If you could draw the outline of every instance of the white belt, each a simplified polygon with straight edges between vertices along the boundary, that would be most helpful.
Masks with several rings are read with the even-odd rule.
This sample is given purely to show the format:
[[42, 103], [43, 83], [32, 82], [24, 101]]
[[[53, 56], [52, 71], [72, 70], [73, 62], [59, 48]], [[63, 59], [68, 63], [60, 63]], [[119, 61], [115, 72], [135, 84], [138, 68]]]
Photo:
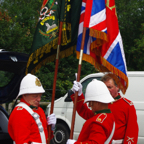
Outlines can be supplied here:
[[123, 139], [118, 139], [120, 140], [112, 140], [112, 144], [122, 144], [123, 143]]
[[22, 102], [21, 102], [16, 106], [22, 106], [24, 108], [31, 114], [35, 121], [38, 127], [41, 139], [42, 143], [36, 143], [32, 142], [32, 144], [46, 144], [46, 140], [44, 130], [41, 122], [39, 117], [41, 117], [39, 115], [32, 110], [29, 106]]

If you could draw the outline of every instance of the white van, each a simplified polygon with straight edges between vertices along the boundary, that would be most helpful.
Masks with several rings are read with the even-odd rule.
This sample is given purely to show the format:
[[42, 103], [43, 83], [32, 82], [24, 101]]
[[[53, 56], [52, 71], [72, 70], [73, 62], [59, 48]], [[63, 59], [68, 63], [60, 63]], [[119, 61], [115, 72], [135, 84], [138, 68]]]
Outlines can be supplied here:
[[[130, 71], [129, 73], [128, 71], [129, 85], [129, 86], [127, 90], [125, 95], [124, 96], [121, 92], [121, 95], [127, 98], [133, 102], [136, 109], [137, 115], [138, 120], [139, 130], [138, 144], [144, 144], [144, 89], [143, 91], [144, 85], [144, 71]], [[51, 141], [52, 144], [66, 144], [67, 139], [69, 139], [70, 133], [72, 116], [73, 108], [73, 103], [69, 97], [68, 98], [68, 93], [62, 97], [58, 99], [54, 102], [54, 113], [56, 114], [57, 120], [56, 128], [54, 137]], [[76, 112], [76, 115], [74, 131], [73, 139], [77, 140], [79, 134], [85, 121], [83, 118], [81, 118]], [[81, 82], [83, 86], [83, 94], [85, 94], [85, 90], [87, 86], [87, 85], [91, 80], [95, 78], [99, 80], [101, 79], [101, 77], [105, 74], [101, 73], [94, 73], [96, 74], [92, 74], [88, 75], [82, 79], [81, 79], [80, 83]], [[47, 106], [46, 115], [49, 114], [50, 110], [50, 104]]]

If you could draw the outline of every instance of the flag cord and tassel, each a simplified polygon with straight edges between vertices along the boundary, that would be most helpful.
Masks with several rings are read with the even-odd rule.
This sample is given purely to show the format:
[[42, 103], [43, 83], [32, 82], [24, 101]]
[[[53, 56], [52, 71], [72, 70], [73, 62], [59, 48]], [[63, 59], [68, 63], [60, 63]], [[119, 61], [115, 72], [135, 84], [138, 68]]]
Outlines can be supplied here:
[[[80, 80], [81, 68], [82, 62], [83, 52], [85, 40], [86, 31], [86, 27], [84, 27], [83, 30], [82, 40], [81, 45], [80, 55], [78, 68], [77, 79], [78, 83]], [[78, 92], [75, 92], [75, 96], [73, 110], [72, 119], [71, 126], [70, 139], [73, 139], [73, 135], [75, 122], [76, 108], [77, 104]]]
[[[56, 60], [55, 65], [55, 70], [53, 83], [53, 87], [52, 96], [51, 105], [50, 114], [54, 113], [53, 112], [54, 105], [55, 95], [56, 84], [57, 78], [58, 69], [59, 59], [60, 48], [61, 42], [62, 28], [62, 26], [63, 22], [60, 22], [59, 31], [58, 45], [57, 48]], [[49, 131], [48, 135], [49, 133], [48, 137], [49, 136], [48, 140], [48, 144], [50, 144], [51, 132], [51, 126], [48, 126], [48, 133]]]

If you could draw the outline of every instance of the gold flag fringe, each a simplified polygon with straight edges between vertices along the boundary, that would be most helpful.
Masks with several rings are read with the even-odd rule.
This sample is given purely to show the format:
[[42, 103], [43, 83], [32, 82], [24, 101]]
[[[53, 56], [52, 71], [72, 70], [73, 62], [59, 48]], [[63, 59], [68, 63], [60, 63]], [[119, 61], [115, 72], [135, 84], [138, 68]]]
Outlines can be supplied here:
[[101, 31], [100, 31], [90, 28], [90, 30], [89, 34], [92, 38], [93, 37], [97, 39], [95, 41], [91, 43], [91, 50], [94, 51], [95, 49], [96, 48], [101, 46], [105, 43], [109, 41], [108, 40], [107, 34]]
[[89, 35], [93, 37], [101, 39], [105, 41], [106, 42], [108, 42], [108, 38], [106, 33], [101, 31], [100, 31], [90, 28], [90, 30]]
[[[37, 62], [37, 65], [35, 67], [30, 73], [34, 74], [35, 73], [41, 68], [41, 66], [46, 64], [47, 63], [54, 61], [56, 58], [56, 54], [54, 54], [44, 59], [43, 61], [39, 62], [39, 59], [44, 55], [42, 54], [50, 52], [50, 50], [53, 46], [56, 50], [57, 47], [58, 39], [57, 37], [56, 39], [52, 41], [44, 46], [38, 49], [33, 53], [30, 56], [28, 60], [26, 70], [26, 75], [28, 72], [28, 68], [31, 63], [36, 64]], [[60, 51], [59, 58], [62, 58], [67, 57], [74, 53], [76, 50], [76, 46], [71, 46], [71, 47], [64, 50]]]
[[[112, 75], [112, 76], [115, 80], [117, 84], [123, 93], [124, 95], [128, 86], [128, 79], [126, 75], [122, 72], [116, 68], [107, 61], [101, 56], [99, 57], [101, 62], [101, 64], [98, 63], [94, 58], [89, 55], [85, 54], [83, 54], [83, 60], [84, 60], [90, 63], [95, 66], [95, 68], [101, 72], [111, 72], [116, 75]], [[126, 82], [126, 86], [123, 86], [120, 81], [118, 77], [120, 77]], [[77, 50], [76, 52], [77, 56], [77, 59], [79, 59], [80, 54]]]
[[34, 64], [38, 63], [40, 58], [42, 58], [43, 54], [45, 53], [49, 53], [51, 50], [51, 48], [55, 48], [54, 49], [58, 47], [56, 47], [58, 42], [58, 38], [54, 39], [53, 41], [51, 41], [45, 45], [34, 51], [29, 57], [26, 68], [26, 75], [28, 72], [28, 68], [31, 62], [33, 62], [33, 64]]

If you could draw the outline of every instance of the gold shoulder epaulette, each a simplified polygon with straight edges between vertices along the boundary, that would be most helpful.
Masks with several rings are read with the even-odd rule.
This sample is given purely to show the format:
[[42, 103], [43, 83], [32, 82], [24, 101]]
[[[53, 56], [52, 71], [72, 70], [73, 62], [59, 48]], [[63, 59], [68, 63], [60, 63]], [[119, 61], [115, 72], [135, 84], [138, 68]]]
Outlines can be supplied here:
[[17, 110], [22, 110], [24, 108], [22, 106], [18, 106]]
[[106, 113], [102, 113], [97, 117], [96, 121], [102, 123], [104, 123], [102, 122], [106, 119], [107, 115]]
[[123, 96], [123, 100], [129, 104], [129, 105], [133, 105], [133, 102], [124, 97]]

